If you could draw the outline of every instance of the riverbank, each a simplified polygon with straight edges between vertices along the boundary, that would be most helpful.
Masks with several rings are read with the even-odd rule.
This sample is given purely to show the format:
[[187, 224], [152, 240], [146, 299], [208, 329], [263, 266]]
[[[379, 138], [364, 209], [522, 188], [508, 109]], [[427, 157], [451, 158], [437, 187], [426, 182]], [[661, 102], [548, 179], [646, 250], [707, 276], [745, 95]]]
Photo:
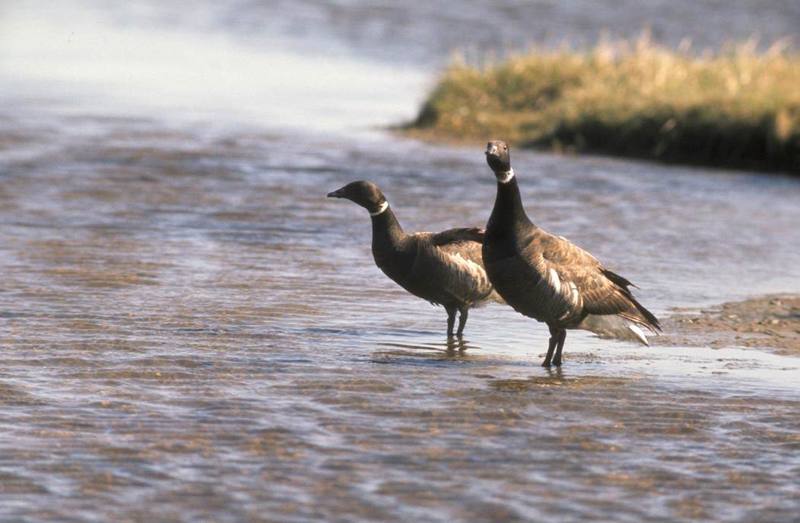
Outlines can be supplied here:
[[699, 311], [693, 310], [680, 310], [665, 320], [665, 335], [654, 340], [659, 345], [699, 345], [717, 348], [736, 346], [766, 348], [781, 354], [796, 356], [800, 355], [800, 295], [771, 295], [738, 302], [725, 303], [719, 306]]
[[777, 44], [762, 52], [752, 42], [697, 56], [688, 46], [674, 51], [643, 39], [601, 44], [587, 51], [559, 50], [538, 50], [480, 67], [458, 61], [444, 71], [414, 121], [403, 128], [411, 136], [453, 140], [503, 138], [518, 146], [539, 147], [567, 153], [587, 152], [648, 159], [666, 162], [800, 173], [800, 55]]

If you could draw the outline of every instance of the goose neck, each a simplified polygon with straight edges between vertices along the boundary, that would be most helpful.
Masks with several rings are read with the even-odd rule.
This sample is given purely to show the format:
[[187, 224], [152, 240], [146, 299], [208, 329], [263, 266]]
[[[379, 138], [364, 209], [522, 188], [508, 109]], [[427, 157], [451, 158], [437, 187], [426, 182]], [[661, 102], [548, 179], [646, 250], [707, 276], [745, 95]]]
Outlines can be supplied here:
[[516, 177], [512, 175], [507, 181], [501, 181], [498, 177], [496, 200], [489, 223], [504, 224], [531, 223], [524, 209], [519, 188]]
[[381, 212], [377, 213], [371, 213], [373, 236], [373, 248], [389, 247], [393, 247], [399, 244], [405, 234], [390, 206], [386, 205], [385, 209]]

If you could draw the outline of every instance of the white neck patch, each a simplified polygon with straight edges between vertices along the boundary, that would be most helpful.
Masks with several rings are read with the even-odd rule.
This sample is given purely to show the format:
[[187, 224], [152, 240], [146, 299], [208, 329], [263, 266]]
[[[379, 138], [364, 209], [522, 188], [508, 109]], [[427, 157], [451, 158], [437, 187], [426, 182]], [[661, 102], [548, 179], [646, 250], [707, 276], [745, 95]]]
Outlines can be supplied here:
[[498, 182], [504, 184], [509, 182], [513, 178], [515, 174], [514, 173], [513, 168], [503, 173], [496, 173], [496, 177]]
[[387, 210], [389, 206], [388, 201], [384, 201], [376, 212], [371, 212], [369, 213], [371, 217], [377, 216], [381, 214]]

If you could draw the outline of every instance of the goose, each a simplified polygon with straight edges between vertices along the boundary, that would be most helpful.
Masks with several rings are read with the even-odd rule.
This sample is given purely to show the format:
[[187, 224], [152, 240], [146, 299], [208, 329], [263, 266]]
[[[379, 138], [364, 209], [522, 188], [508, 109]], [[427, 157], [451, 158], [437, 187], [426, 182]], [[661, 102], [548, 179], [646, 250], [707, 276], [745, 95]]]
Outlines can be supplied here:
[[404, 232], [382, 192], [374, 183], [367, 181], [356, 181], [329, 193], [327, 197], [347, 199], [366, 209], [371, 217], [372, 225], [372, 251], [375, 263], [387, 276], [411, 294], [437, 305], [442, 305], [447, 313], [447, 337], [452, 338], [456, 313], [459, 312], [459, 322], [456, 334], [461, 339], [467, 321], [469, 309], [493, 299], [497, 299], [482, 263], [481, 254], [484, 231], [478, 228], [456, 228], [437, 233], [421, 232], [410, 234]]
[[495, 203], [487, 225], [482, 252], [486, 271], [496, 292], [517, 312], [547, 324], [551, 335], [543, 367], [560, 366], [567, 329], [586, 329], [601, 336], [648, 343], [642, 327], [657, 335], [661, 330], [658, 319], [635, 299], [630, 290], [634, 285], [623, 277], [605, 268], [594, 256], [562, 237], [551, 234], [533, 224], [524, 210], [515, 173], [511, 167], [509, 149], [506, 143], [498, 140], [489, 142], [485, 153], [487, 161], [496, 178], [497, 188]]

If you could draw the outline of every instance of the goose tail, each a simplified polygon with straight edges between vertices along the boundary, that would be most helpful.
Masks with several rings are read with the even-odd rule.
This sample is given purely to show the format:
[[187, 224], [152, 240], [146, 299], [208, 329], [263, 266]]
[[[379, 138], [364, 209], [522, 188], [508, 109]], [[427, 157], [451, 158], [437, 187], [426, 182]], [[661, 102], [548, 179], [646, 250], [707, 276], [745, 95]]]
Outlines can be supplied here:
[[592, 332], [603, 338], [611, 338], [626, 341], [636, 342], [646, 345], [650, 344], [643, 330], [636, 322], [619, 315], [597, 315], [589, 314], [578, 326], [578, 328]]
[[662, 332], [662, 328], [659, 321], [656, 317], [631, 295], [627, 296], [635, 308], [636, 314], [631, 319], [635, 322], [647, 328], [656, 335]]
[[606, 269], [602, 269], [602, 273], [617, 286], [632, 307], [632, 310], [621, 313], [631, 321], [650, 330], [654, 334], [659, 334], [662, 330], [659, 320], [636, 299], [630, 290], [630, 287], [636, 287], [633, 283], [618, 274]]

